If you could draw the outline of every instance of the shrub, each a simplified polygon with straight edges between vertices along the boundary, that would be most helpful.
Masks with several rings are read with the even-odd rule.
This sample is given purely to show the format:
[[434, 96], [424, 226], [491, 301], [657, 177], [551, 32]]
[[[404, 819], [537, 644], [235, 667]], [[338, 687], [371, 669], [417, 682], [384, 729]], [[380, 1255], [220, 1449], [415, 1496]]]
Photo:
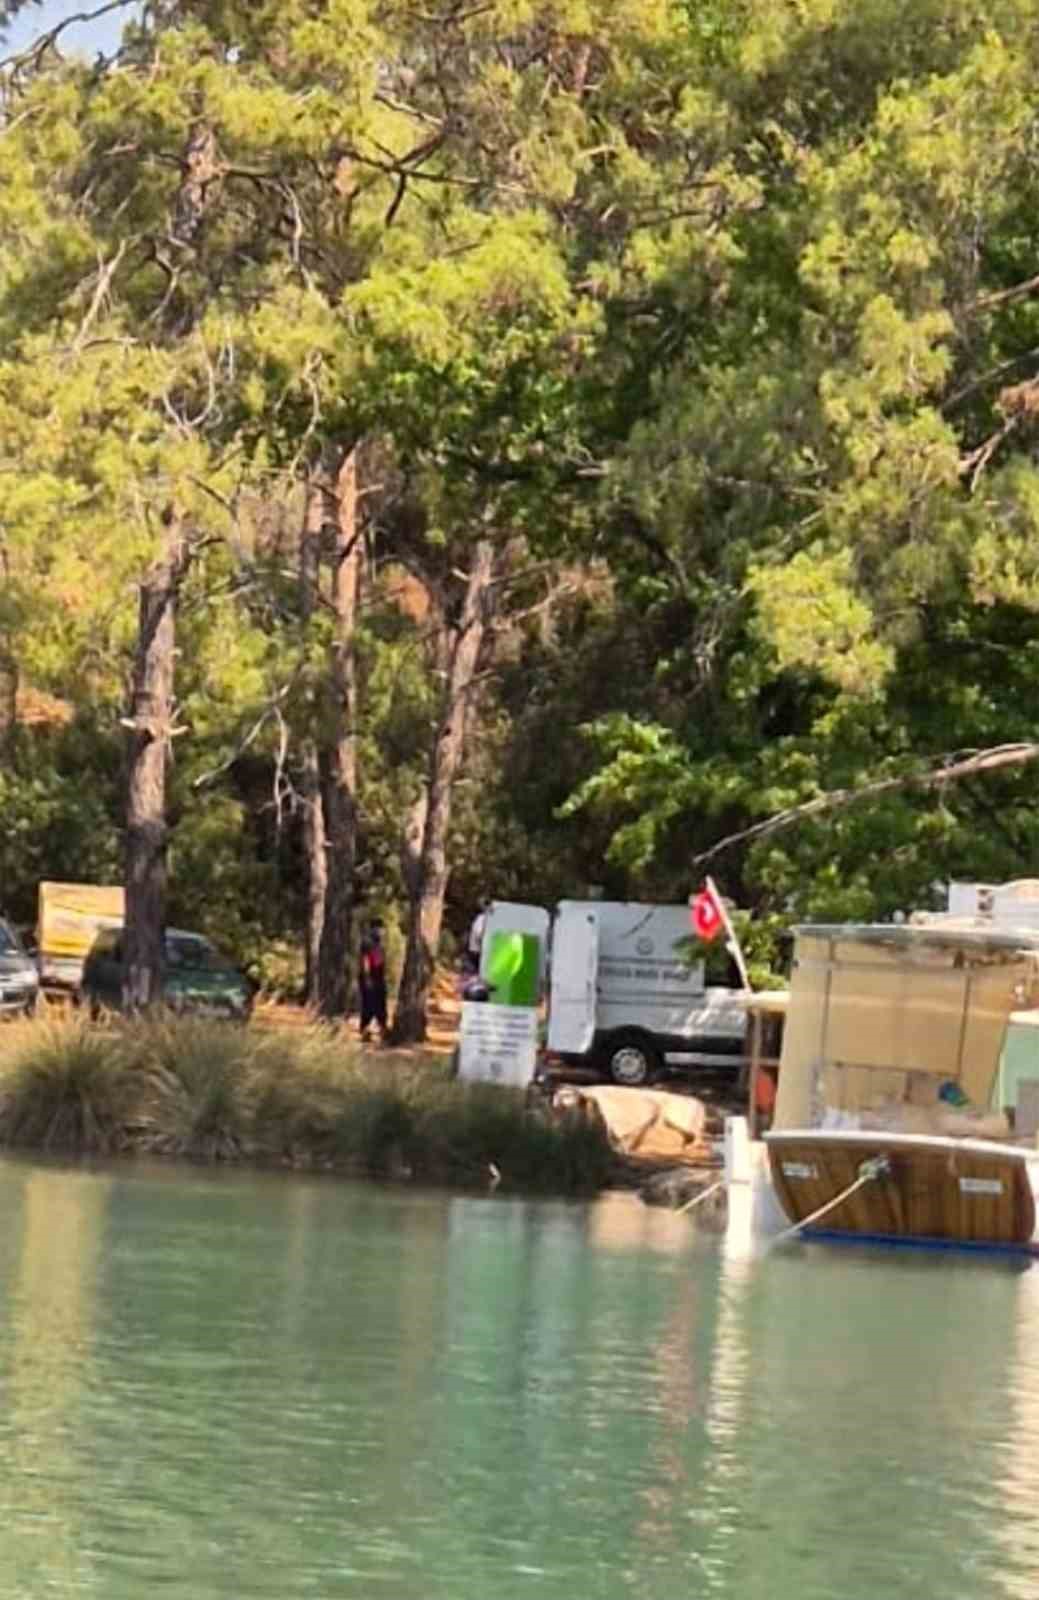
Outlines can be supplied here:
[[529, 1109], [523, 1091], [445, 1079], [439, 1085], [417, 1077], [408, 1090], [413, 1103], [415, 1128], [414, 1161], [419, 1175], [436, 1181], [483, 1182], [493, 1164], [506, 1186], [541, 1191], [592, 1192], [608, 1181], [615, 1159], [603, 1127], [582, 1121], [563, 1125]]
[[253, 1037], [246, 1029], [219, 1022], [185, 1017], [156, 1020], [135, 1020], [121, 1025], [121, 1050], [138, 1085], [137, 1146], [155, 1152], [208, 1160], [235, 1159], [247, 1153], [249, 1142], [248, 1066]]
[[562, 1124], [528, 1108], [523, 1092], [457, 1081], [444, 1062], [371, 1061], [332, 1028], [274, 1029], [243, 1027], [188, 1017], [118, 1021], [100, 1030], [80, 1020], [15, 1024], [0, 1030], [0, 1145], [84, 1154], [131, 1150], [206, 1160], [267, 1160], [381, 1176], [411, 1175], [426, 1181], [485, 1186], [493, 1168], [508, 1188], [561, 1193], [591, 1193], [609, 1181], [614, 1159], [603, 1127], [581, 1119]]
[[82, 1154], [107, 1154], [125, 1147], [127, 1140], [127, 1119], [135, 1091], [125, 1062], [110, 1036], [77, 1019], [11, 1025], [4, 1029], [0, 1049], [3, 1076], [0, 1091], [0, 1142], [8, 1146]]
[[358, 1071], [358, 1052], [325, 1027], [315, 1027], [302, 1030], [268, 1030], [260, 1039], [254, 1035], [254, 1053], [250, 1075], [251, 1117], [255, 1146], [268, 1156], [301, 1164], [329, 1165], [334, 1162], [339, 1125], [351, 1075]]

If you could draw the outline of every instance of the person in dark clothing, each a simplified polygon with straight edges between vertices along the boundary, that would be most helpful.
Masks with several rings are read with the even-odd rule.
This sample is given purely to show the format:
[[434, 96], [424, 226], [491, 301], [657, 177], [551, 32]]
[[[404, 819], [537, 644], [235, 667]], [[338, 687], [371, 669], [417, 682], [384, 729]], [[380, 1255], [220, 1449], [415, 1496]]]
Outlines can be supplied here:
[[387, 1032], [387, 997], [385, 951], [382, 942], [382, 923], [373, 920], [361, 942], [359, 970], [360, 1024], [361, 1040], [367, 1040], [373, 1023], [378, 1025], [381, 1039]]

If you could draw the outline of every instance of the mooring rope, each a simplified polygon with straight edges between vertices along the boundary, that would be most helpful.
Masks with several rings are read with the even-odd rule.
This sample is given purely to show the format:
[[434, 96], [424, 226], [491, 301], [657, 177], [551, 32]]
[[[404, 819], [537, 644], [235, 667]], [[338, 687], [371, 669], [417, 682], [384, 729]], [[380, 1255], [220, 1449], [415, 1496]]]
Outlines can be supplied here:
[[890, 1161], [886, 1155], [880, 1155], [863, 1161], [858, 1170], [859, 1174], [856, 1180], [835, 1197], [805, 1218], [785, 1230], [773, 1239], [772, 1248], [790, 1239], [835, 1209], [865, 1185], [890, 1172]]
[[725, 1186], [725, 1179], [720, 1179], [676, 1209], [678, 1214], [692, 1210], [719, 1190]]

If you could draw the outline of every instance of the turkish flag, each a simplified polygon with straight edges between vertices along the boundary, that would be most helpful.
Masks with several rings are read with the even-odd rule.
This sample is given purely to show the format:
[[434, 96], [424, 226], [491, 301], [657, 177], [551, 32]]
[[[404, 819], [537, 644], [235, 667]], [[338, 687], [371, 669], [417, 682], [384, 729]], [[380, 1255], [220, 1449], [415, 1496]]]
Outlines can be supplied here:
[[711, 941], [724, 930], [724, 918], [719, 901], [710, 888], [706, 888], [693, 898], [691, 905], [691, 920], [694, 931], [701, 940]]

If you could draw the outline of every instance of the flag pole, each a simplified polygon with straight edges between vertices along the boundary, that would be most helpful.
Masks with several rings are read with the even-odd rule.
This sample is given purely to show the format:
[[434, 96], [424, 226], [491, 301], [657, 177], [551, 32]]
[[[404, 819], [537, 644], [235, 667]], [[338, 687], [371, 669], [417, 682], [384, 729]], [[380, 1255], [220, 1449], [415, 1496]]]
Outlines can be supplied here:
[[725, 903], [712, 878], [708, 875], [704, 881], [717, 906], [725, 928], [727, 947], [737, 965], [744, 991], [750, 992], [751, 986], [742, 950], [735, 929], [731, 923]]

